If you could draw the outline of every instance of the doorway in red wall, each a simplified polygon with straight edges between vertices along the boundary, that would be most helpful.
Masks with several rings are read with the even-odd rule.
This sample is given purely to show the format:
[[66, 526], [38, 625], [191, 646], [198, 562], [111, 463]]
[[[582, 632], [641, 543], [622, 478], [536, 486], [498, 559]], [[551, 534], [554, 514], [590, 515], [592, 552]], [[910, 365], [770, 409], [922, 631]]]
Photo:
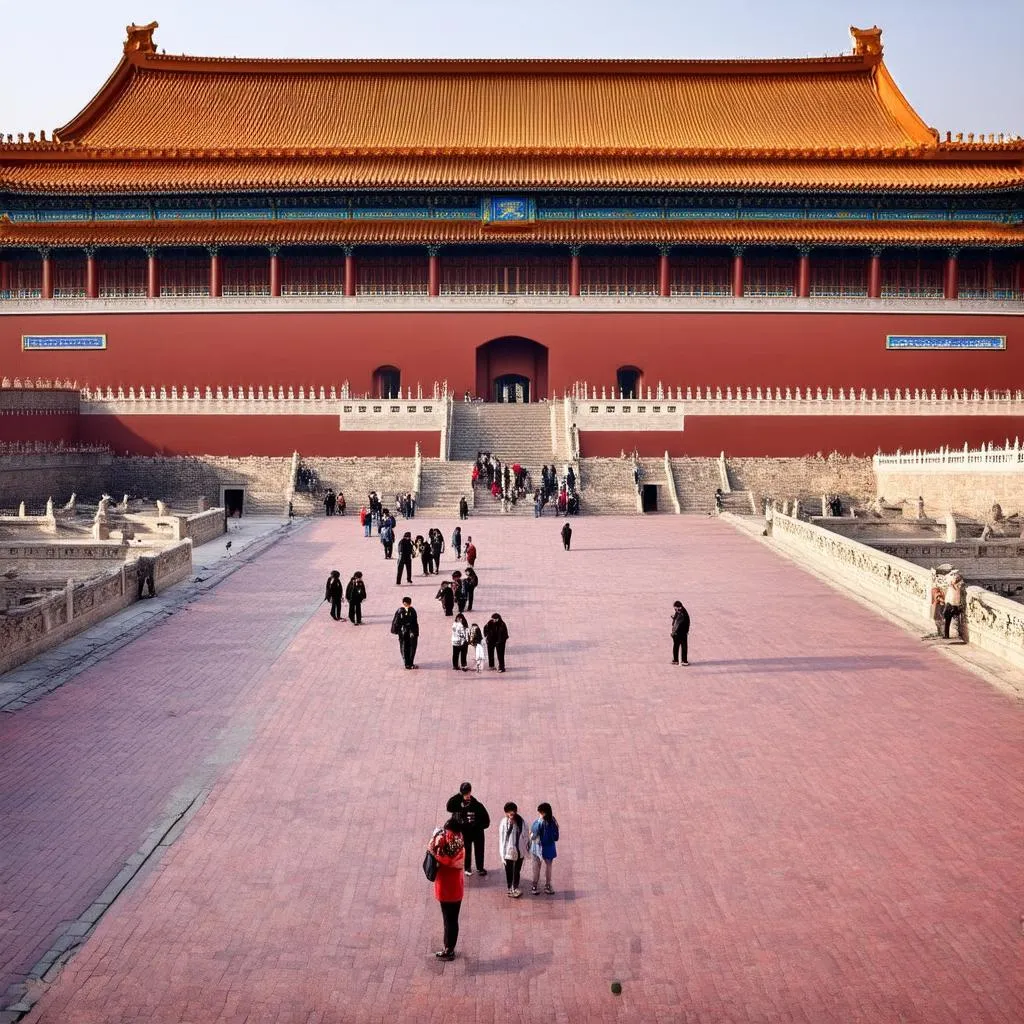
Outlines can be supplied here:
[[548, 351], [547, 346], [528, 338], [513, 335], [490, 340], [476, 349], [476, 379], [477, 395], [488, 401], [514, 400], [519, 401], [534, 401], [548, 393]]

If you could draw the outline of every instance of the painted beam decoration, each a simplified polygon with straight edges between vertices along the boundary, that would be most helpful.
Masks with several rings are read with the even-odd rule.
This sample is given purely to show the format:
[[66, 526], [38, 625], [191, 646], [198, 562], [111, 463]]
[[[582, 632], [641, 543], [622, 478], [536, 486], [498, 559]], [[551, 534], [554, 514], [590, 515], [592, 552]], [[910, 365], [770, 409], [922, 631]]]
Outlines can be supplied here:
[[536, 217], [536, 208], [534, 200], [525, 198], [505, 197], [494, 197], [484, 201], [481, 212], [483, 223], [491, 225], [521, 225], [534, 223]]
[[887, 350], [980, 350], [987, 351], [1006, 350], [1006, 336], [969, 336], [947, 335], [936, 336], [898, 335], [886, 335], [886, 346]]
[[106, 335], [22, 335], [22, 341], [23, 351], [66, 350], [106, 350]]

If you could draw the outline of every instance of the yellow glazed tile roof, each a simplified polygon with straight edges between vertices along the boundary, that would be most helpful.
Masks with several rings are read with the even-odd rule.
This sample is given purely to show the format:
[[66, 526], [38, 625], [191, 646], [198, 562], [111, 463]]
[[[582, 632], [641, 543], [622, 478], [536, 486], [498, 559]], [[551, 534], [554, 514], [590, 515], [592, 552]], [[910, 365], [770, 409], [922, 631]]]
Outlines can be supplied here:
[[71, 160], [39, 160], [0, 165], [0, 187], [23, 193], [67, 192], [76, 193], [151, 191], [159, 192], [292, 190], [361, 187], [394, 188], [439, 188], [462, 187], [507, 188], [563, 187], [570, 188], [790, 188], [839, 191], [956, 191], [1024, 186], [1024, 160], [996, 162], [873, 161], [763, 159], [614, 157], [493, 155], [484, 157], [356, 157], [306, 156], [267, 158]]
[[825, 245], [1021, 246], [1024, 242], [1024, 227], [966, 222], [935, 222], [653, 221], [545, 221], [515, 229], [492, 230], [477, 222], [416, 221], [214, 221], [38, 224], [0, 220], [0, 248], [24, 246], [69, 247], [109, 246], [298, 245], [418, 244], [424, 245], [516, 242], [566, 244]]

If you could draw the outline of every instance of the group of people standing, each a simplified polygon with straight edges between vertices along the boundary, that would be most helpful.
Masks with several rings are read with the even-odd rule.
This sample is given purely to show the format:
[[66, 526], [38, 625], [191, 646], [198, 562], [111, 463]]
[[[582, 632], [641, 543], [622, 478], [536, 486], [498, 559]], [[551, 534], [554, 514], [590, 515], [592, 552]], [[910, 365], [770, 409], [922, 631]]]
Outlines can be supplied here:
[[336, 514], [344, 516], [347, 508], [346, 500], [343, 492], [335, 492], [332, 488], [328, 488], [324, 496], [323, 501], [325, 509], [325, 516], [332, 516]]
[[560, 482], [555, 466], [543, 466], [541, 485], [534, 493], [534, 517], [541, 517], [545, 508], [549, 503], [554, 506], [556, 515], [568, 516], [579, 514], [580, 502], [575, 471], [570, 464], [565, 475]]
[[[471, 782], [464, 782], [457, 793], [445, 804], [449, 819], [433, 833], [427, 847], [437, 862], [437, 872], [434, 881], [434, 894], [441, 907], [443, 923], [443, 947], [434, 954], [440, 960], [453, 961], [459, 936], [459, 917], [465, 890], [464, 877], [473, 875], [475, 862], [477, 876], [486, 877], [488, 873], [484, 866], [484, 839], [491, 822], [486, 807], [473, 795]], [[544, 894], [554, 895], [552, 884], [552, 866], [557, 854], [560, 828], [549, 803], [543, 802], [537, 806], [537, 817], [528, 828], [514, 801], [504, 803], [504, 815], [498, 829], [499, 854], [504, 867], [508, 898], [521, 898], [520, 882], [522, 870], [527, 854], [532, 860], [532, 895], [539, 895], [542, 867], [544, 872]]]

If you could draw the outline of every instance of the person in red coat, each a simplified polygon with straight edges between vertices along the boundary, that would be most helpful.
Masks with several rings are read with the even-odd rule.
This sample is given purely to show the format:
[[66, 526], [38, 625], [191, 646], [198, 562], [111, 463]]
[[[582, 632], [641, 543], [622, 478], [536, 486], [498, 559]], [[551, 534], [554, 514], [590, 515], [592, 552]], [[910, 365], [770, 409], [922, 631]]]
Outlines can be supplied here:
[[471, 537], [468, 537], [466, 546], [464, 550], [465, 557], [468, 564], [472, 568], [475, 564], [477, 555], [477, 551], [476, 547], [473, 543]]
[[465, 849], [461, 824], [452, 817], [434, 833], [428, 846], [438, 863], [434, 886], [436, 900], [440, 903], [443, 920], [443, 948], [435, 953], [436, 958], [445, 961], [454, 960], [459, 931], [459, 915], [464, 894], [464, 879]]

